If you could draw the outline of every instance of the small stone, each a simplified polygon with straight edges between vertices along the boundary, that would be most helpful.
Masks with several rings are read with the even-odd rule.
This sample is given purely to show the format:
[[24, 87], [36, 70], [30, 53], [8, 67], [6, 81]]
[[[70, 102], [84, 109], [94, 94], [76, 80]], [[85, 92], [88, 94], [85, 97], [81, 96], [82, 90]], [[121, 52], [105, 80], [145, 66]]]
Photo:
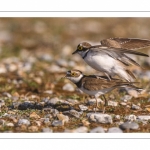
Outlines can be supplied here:
[[52, 129], [48, 128], [44, 128], [43, 127], [42, 132], [47, 133], [52, 133], [53, 132]]
[[5, 105], [5, 101], [0, 99], [0, 107], [1, 107]]
[[33, 112], [30, 114], [30, 118], [39, 119], [41, 117], [35, 113], [37, 112]]
[[1, 119], [0, 120], [0, 125], [5, 126], [3, 125], [7, 122], [5, 120]]
[[121, 116], [120, 118], [120, 115], [115, 115], [115, 119], [120, 120]]
[[30, 125], [30, 121], [26, 119], [19, 119], [18, 123], [19, 127], [21, 125]]
[[53, 64], [48, 68], [46, 69], [50, 72], [56, 73], [57, 72], [66, 72], [67, 71], [66, 68], [61, 67], [55, 64]]
[[12, 123], [7, 123], [6, 126], [10, 127], [14, 127], [14, 124]]
[[44, 118], [44, 119], [43, 123], [47, 125], [50, 125], [51, 122], [50, 122], [49, 118]]
[[90, 122], [85, 119], [82, 120], [83, 126], [89, 126]]
[[129, 129], [133, 129], [134, 130], [139, 128], [139, 125], [135, 122], [130, 122], [128, 121], [124, 123], [119, 126], [122, 130]]
[[81, 116], [83, 112], [79, 112], [75, 110], [73, 110], [73, 109], [69, 111], [70, 114], [77, 118], [81, 118], [79, 117]]
[[20, 110], [33, 109], [35, 108], [35, 104], [30, 102], [31, 101], [26, 101], [18, 105], [18, 109]]
[[[89, 99], [88, 102], [89, 105], [94, 105], [96, 103], [96, 99]], [[102, 99], [98, 98], [97, 100], [99, 104], [103, 103], [102, 104], [104, 103]]]
[[0, 74], [6, 73], [7, 71], [6, 67], [2, 64], [0, 64]]
[[123, 96], [125, 97], [121, 97], [122, 102], [123, 101], [126, 102], [132, 99], [132, 96], [128, 95]]
[[133, 103], [131, 108], [134, 110], [141, 110], [140, 106], [134, 104]]
[[83, 105], [79, 105], [80, 110], [82, 111], [86, 111], [88, 108], [88, 107]]
[[72, 99], [67, 99], [68, 102], [72, 105], [78, 104], [80, 102], [78, 100]]
[[52, 105], [53, 106], [57, 104], [62, 104], [60, 103], [64, 104], [68, 104], [70, 103], [64, 100], [62, 100], [56, 97], [52, 98], [50, 100], [46, 100], [46, 102], [48, 105]]
[[41, 125], [41, 121], [35, 121], [36, 125], [40, 127]]
[[137, 116], [137, 120], [140, 121], [146, 121], [150, 120], [150, 116], [146, 115], [141, 116], [143, 115], [139, 116]]
[[49, 94], [53, 94], [53, 91], [51, 90], [46, 90], [48, 91], [44, 91], [44, 93]]
[[45, 61], [50, 62], [54, 59], [53, 58], [50, 54], [42, 54], [40, 58], [40, 59]]
[[54, 120], [52, 124], [52, 126], [63, 126], [64, 125], [62, 120]]
[[37, 132], [38, 131], [38, 127], [36, 126], [32, 126], [28, 127], [28, 130], [31, 132]]
[[118, 102], [110, 101], [108, 101], [108, 105], [111, 106], [118, 106]]
[[131, 96], [135, 97], [136, 99], [138, 97], [139, 93], [138, 91], [132, 88], [126, 88], [127, 93]]
[[125, 106], [128, 104], [124, 102], [120, 102], [120, 105]]
[[104, 129], [102, 128], [104, 127], [97, 127], [93, 129], [89, 132], [92, 133], [105, 133]]
[[56, 62], [59, 66], [66, 67], [68, 66], [68, 62], [66, 60], [62, 59], [58, 59]]
[[68, 122], [69, 121], [69, 117], [62, 114], [57, 114], [57, 118], [63, 122], [63, 124]]
[[116, 127], [111, 127], [113, 128], [109, 128], [107, 132], [108, 133], [123, 133], [123, 132], [120, 128]]
[[13, 96], [7, 92], [4, 92], [3, 95], [9, 97], [7, 98], [11, 98]]
[[108, 123], [112, 124], [113, 120], [112, 122], [112, 117], [111, 116], [107, 114], [97, 113], [88, 113], [87, 115], [90, 120], [95, 122], [107, 124]]
[[72, 92], [76, 90], [75, 89], [71, 83], [68, 83], [63, 86], [63, 90], [70, 91]]
[[130, 121], [135, 121], [137, 117], [134, 115], [129, 115], [125, 117], [125, 120]]
[[88, 132], [88, 128], [83, 126], [82, 126], [78, 128], [73, 130], [67, 130], [66, 128], [65, 132], [74, 133], [87, 133]]

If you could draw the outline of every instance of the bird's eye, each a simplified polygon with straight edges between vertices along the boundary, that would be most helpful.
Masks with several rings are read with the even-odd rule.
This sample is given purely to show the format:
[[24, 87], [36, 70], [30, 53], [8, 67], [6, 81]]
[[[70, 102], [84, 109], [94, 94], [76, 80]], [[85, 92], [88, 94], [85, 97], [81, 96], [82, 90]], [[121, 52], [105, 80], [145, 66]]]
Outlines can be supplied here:
[[78, 50], [82, 50], [83, 48], [84, 47], [79, 45], [78, 48]]
[[76, 74], [77, 73], [73, 72], [72, 71], [71, 76], [76, 76]]

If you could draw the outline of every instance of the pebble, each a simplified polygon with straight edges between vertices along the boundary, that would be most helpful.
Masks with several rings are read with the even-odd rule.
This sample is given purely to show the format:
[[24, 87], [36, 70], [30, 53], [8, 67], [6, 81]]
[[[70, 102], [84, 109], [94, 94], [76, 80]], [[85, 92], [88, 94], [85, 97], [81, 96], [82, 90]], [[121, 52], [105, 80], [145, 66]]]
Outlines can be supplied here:
[[40, 127], [42, 123], [40, 122], [42, 121], [33, 121], [37, 124], [36, 125]]
[[82, 126], [78, 128], [73, 130], [66, 129], [65, 132], [74, 133], [87, 133], [88, 132], [88, 128], [84, 126]]
[[0, 74], [7, 73], [7, 71], [6, 67], [2, 64], [0, 64]]
[[144, 122], [142, 123], [147, 124], [147, 121], [150, 120], [150, 116], [146, 115], [141, 116], [143, 115], [139, 116], [136, 117], [138, 118], [136, 118], [138, 122]]
[[53, 91], [51, 90], [47, 90], [45, 91], [44, 92], [44, 93], [49, 94], [53, 94]]
[[0, 125], [5, 126], [3, 125], [7, 122], [5, 120], [1, 119], [0, 120]]
[[34, 112], [32, 112], [29, 117], [31, 118], [38, 119], [41, 117]]
[[111, 106], [118, 106], [118, 102], [110, 101], [108, 101], [108, 105]]
[[31, 103], [30, 101], [25, 101], [27, 102], [24, 102], [18, 105], [18, 109], [20, 110], [33, 109], [35, 108], [35, 103]]
[[74, 99], [67, 99], [67, 100], [70, 104], [74, 105], [79, 103], [79, 101]]
[[120, 120], [121, 116], [120, 118], [120, 115], [115, 115], [115, 119]]
[[141, 107], [137, 105], [134, 104], [133, 103], [131, 108], [134, 110], [141, 110]]
[[[96, 99], [89, 99], [88, 102], [89, 105], [94, 105], [96, 103]], [[99, 104], [102, 103], [103, 104], [104, 103], [102, 99], [98, 98], [97, 100]]]
[[29, 132], [37, 132], [38, 131], [38, 127], [36, 126], [31, 126], [29, 127], [28, 128]]
[[50, 118], [41, 118], [43, 119], [43, 123], [47, 125], [50, 125], [51, 123], [49, 119]]
[[54, 59], [53, 58], [50, 54], [46, 53], [48, 54], [42, 54], [40, 57], [40, 59], [45, 61], [50, 62]]
[[85, 119], [83, 119], [82, 122], [83, 126], [89, 126], [90, 124], [90, 122]]
[[48, 128], [44, 128], [43, 127], [42, 132], [47, 133], [52, 133], [53, 132], [52, 129]]
[[89, 132], [92, 133], [105, 133], [104, 129], [102, 128], [104, 127], [97, 127], [93, 129]]
[[125, 106], [128, 104], [125, 102], [120, 102], [120, 105]]
[[123, 133], [123, 132], [120, 128], [116, 127], [111, 127], [113, 128], [109, 128], [107, 132], [108, 133]]
[[88, 108], [88, 107], [83, 105], [79, 105], [80, 110], [82, 111], [86, 111]]
[[14, 124], [12, 123], [7, 123], [6, 126], [10, 127], [14, 127]]
[[134, 130], [139, 128], [139, 125], [135, 122], [130, 122], [128, 121], [124, 123], [119, 126], [122, 130], [129, 129], [133, 129]]
[[64, 113], [68, 113], [77, 118], [81, 118], [79, 117], [81, 116], [83, 112], [82, 111], [80, 112], [77, 111], [72, 109], [73, 110], [62, 112]]
[[111, 116], [107, 114], [97, 113], [88, 113], [87, 115], [90, 120], [95, 122], [107, 124], [108, 123], [112, 124], [113, 120], [112, 122], [112, 117]]
[[59, 72], [66, 72], [68, 70], [65, 68], [57, 66], [59, 65], [53, 64], [48, 68], [46, 69], [50, 72], [56, 73]]
[[135, 121], [137, 117], [134, 115], [127, 115], [129, 116], [125, 116], [125, 120], [130, 121]]
[[62, 120], [55, 120], [52, 122], [52, 126], [56, 126], [54, 127], [59, 126], [63, 126], [64, 125]]
[[136, 98], [138, 97], [139, 93], [138, 91], [132, 88], [125, 88], [127, 92], [130, 96], [132, 96]]
[[54, 106], [55, 105], [59, 103], [65, 104], [69, 104], [70, 103], [64, 100], [62, 100], [56, 97], [53, 97], [55, 98], [51, 98], [50, 100], [45, 100], [46, 102], [46, 104]]
[[63, 122], [63, 124], [69, 122], [69, 117], [62, 114], [57, 114], [57, 118]]
[[10, 93], [6, 92], [4, 92], [3, 95], [8, 97], [9, 98], [13, 97], [12, 96]]
[[5, 101], [0, 99], [0, 107], [1, 107], [5, 105]]
[[121, 100], [125, 102], [126, 102], [132, 99], [132, 96], [128, 95], [124, 95], [126, 96], [121, 97]]
[[68, 62], [66, 60], [62, 59], [58, 59], [56, 62], [59, 66], [66, 67], [68, 66]]
[[75, 90], [74, 86], [70, 83], [66, 83], [62, 88], [64, 90], [74, 92], [72, 91], [76, 91]]
[[30, 125], [30, 121], [26, 119], [19, 119], [18, 122], [19, 127], [21, 125]]

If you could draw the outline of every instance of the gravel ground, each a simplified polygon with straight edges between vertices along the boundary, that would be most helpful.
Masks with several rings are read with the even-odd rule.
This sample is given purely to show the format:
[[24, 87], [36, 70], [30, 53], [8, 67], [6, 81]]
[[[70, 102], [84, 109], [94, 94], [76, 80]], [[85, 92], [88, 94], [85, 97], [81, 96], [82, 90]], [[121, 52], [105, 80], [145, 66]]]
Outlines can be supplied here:
[[[111, 133], [150, 132], [150, 59], [148, 58], [132, 56], [134, 60], [139, 62], [143, 68], [131, 67], [131, 69], [137, 77], [136, 81], [139, 82], [135, 85], [144, 89], [141, 93], [139, 93], [132, 89], [120, 89], [119, 91], [115, 90], [105, 96], [109, 101], [104, 115], [100, 109], [94, 112], [95, 104], [95, 100], [91, 97], [80, 92], [70, 81], [62, 79], [66, 72], [71, 69], [77, 69], [82, 71], [86, 74], [100, 74], [87, 65], [83, 61], [78, 55], [72, 56], [72, 54], [79, 42], [88, 41], [93, 44], [97, 44], [102, 39], [113, 37], [126, 37], [150, 39], [149, 34], [150, 18], [0, 18], [0, 132], [10, 133], [13, 132], [46, 132], [53, 133], [57, 132], [82, 133]], [[150, 48], [145, 49], [140, 50], [150, 55]], [[103, 100], [99, 98], [98, 102], [103, 104]]]

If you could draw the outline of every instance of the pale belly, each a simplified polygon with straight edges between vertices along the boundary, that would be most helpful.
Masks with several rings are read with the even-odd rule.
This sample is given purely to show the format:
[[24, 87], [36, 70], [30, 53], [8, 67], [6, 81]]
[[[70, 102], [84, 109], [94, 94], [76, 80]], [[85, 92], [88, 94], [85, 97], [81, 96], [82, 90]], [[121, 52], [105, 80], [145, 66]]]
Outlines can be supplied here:
[[98, 97], [102, 95], [107, 93], [113, 89], [111, 88], [105, 89], [98, 91], [91, 91], [87, 90], [82, 87], [81, 86], [80, 90], [89, 95]]
[[116, 69], [118, 69], [115, 67], [118, 67], [117, 61], [111, 57], [106, 54], [102, 54], [104, 55], [93, 55], [95, 56], [87, 55], [86, 59], [85, 57], [85, 62], [90, 66], [96, 70], [98, 71], [105, 72], [109, 74], [114, 74], [116, 73]]

